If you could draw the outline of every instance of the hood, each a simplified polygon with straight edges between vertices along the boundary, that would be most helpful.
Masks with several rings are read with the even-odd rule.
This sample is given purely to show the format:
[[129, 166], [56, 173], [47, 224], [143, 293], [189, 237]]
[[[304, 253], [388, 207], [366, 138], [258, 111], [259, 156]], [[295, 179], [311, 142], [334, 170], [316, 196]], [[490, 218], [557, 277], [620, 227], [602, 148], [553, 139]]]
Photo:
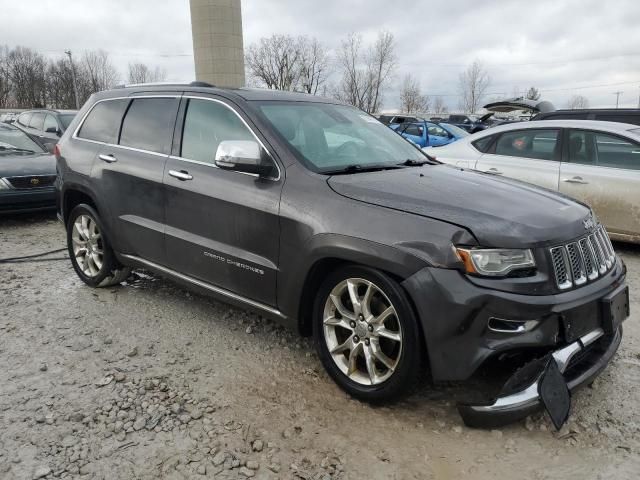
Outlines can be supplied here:
[[351, 199], [439, 220], [466, 228], [475, 236], [482, 247], [526, 248], [564, 242], [586, 233], [583, 222], [590, 214], [590, 209], [584, 205], [554, 192], [514, 180], [462, 169], [442, 164], [330, 177], [328, 183], [335, 192]]
[[482, 107], [492, 112], [499, 112], [503, 113], [524, 110], [528, 110], [534, 113], [540, 113], [551, 112], [556, 110], [553, 104], [548, 101], [532, 100], [521, 97], [516, 97], [518, 98], [506, 99], [488, 104]]
[[28, 155], [0, 153], [0, 177], [24, 176], [37, 175], [56, 175], [56, 160], [54, 156], [49, 154], [32, 154]]

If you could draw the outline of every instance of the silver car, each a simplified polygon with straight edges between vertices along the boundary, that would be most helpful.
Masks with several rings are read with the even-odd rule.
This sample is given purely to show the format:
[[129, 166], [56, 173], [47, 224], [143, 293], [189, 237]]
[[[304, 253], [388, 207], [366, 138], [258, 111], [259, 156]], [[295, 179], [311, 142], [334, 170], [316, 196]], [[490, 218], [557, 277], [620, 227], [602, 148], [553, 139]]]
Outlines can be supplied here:
[[462, 167], [475, 169], [490, 174], [508, 176], [566, 194], [591, 206], [614, 239], [640, 244], [640, 128], [636, 125], [612, 122], [577, 120], [548, 120], [517, 123], [500, 126], [469, 136], [449, 145], [427, 152], [434, 155], [442, 162]]

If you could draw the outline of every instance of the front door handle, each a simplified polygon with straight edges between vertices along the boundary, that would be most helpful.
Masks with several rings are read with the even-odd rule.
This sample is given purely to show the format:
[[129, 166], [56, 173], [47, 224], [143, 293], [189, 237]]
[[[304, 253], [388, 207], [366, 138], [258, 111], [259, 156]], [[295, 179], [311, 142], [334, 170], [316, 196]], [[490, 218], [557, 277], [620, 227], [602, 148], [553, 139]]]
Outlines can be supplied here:
[[500, 171], [496, 168], [491, 168], [487, 170], [486, 173], [497, 175], [502, 175], [503, 173], [504, 172]]
[[169, 170], [169, 175], [182, 181], [191, 180], [193, 179], [193, 176], [188, 173], [188, 172], [183, 170], [179, 171], [173, 170]]
[[114, 155], [110, 154], [100, 154], [99, 157], [99, 159], [108, 163], [113, 163], [117, 161], [117, 159]]
[[581, 184], [587, 184], [590, 183], [585, 181], [581, 178], [583, 177], [576, 176], [575, 177], [563, 179], [562, 181], [566, 183]]

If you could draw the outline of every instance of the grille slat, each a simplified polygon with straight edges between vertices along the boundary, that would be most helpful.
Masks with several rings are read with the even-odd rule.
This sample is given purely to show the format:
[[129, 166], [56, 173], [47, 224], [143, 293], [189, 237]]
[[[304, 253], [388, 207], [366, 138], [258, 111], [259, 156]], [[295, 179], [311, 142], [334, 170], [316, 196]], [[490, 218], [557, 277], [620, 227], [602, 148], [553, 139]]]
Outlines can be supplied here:
[[549, 249], [556, 283], [559, 289], [564, 290], [574, 287], [578, 287], [596, 279], [611, 269], [615, 263], [615, 253], [608, 235], [603, 226], [599, 226], [594, 232], [581, 238], [574, 242], [556, 246]]
[[6, 177], [5, 179], [10, 183], [13, 188], [18, 189], [29, 189], [38, 188], [49, 187], [53, 185], [57, 175], [34, 175], [32, 176], [26, 176]]

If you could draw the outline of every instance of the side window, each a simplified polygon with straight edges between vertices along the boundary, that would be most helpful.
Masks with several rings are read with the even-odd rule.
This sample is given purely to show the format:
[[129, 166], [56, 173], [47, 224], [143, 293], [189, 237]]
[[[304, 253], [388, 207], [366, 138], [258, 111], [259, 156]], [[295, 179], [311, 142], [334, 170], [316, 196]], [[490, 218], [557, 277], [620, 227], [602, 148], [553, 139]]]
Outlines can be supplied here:
[[597, 153], [597, 164], [601, 166], [627, 169], [636, 170], [640, 170], [640, 145], [623, 138], [611, 135], [595, 133], [595, 146]]
[[30, 122], [29, 123], [29, 127], [37, 130], [42, 131], [43, 127], [44, 120], [45, 114], [43, 113], [34, 113], [31, 118]]
[[58, 130], [58, 124], [54, 116], [49, 114], [45, 116], [43, 131], [45, 132], [52, 133], [56, 133]]
[[178, 103], [178, 98], [138, 98], [133, 100], [126, 113], [122, 124], [119, 145], [158, 153], [169, 154]]
[[585, 131], [571, 130], [568, 139], [568, 146], [569, 160], [571, 163], [588, 164], [593, 164], [595, 159], [595, 151], [593, 147], [593, 134]]
[[447, 133], [444, 129], [439, 126], [435, 125], [430, 125], [428, 128], [428, 132], [430, 136], [447, 137], [449, 137]]
[[114, 144], [117, 143], [118, 133], [124, 112], [129, 102], [129, 99], [117, 99], [104, 101], [96, 104], [85, 119], [78, 133], [77, 137], [95, 141]]
[[487, 136], [479, 139], [473, 142], [472, 143], [473, 146], [479, 151], [483, 153], [487, 153], [488, 150], [496, 136], [494, 135], [489, 135]]
[[521, 130], [503, 133], [499, 138], [496, 144], [495, 150], [495, 154], [502, 155], [535, 159], [550, 160], [554, 160], [554, 155], [558, 141], [559, 130], [552, 129], [546, 130]]
[[18, 123], [24, 127], [28, 127], [30, 121], [33, 114], [31, 113], [24, 113], [26, 114], [21, 114], [18, 119]]
[[416, 136], [422, 136], [424, 132], [424, 127], [415, 124], [411, 124], [406, 127], [407, 128], [402, 128], [401, 131], [405, 134]]
[[184, 123], [181, 150], [180, 156], [184, 158], [214, 164], [215, 156], [219, 143], [226, 140], [247, 140], [256, 141], [254, 136], [235, 113], [227, 107], [217, 102], [206, 100], [190, 99], [188, 104]]

